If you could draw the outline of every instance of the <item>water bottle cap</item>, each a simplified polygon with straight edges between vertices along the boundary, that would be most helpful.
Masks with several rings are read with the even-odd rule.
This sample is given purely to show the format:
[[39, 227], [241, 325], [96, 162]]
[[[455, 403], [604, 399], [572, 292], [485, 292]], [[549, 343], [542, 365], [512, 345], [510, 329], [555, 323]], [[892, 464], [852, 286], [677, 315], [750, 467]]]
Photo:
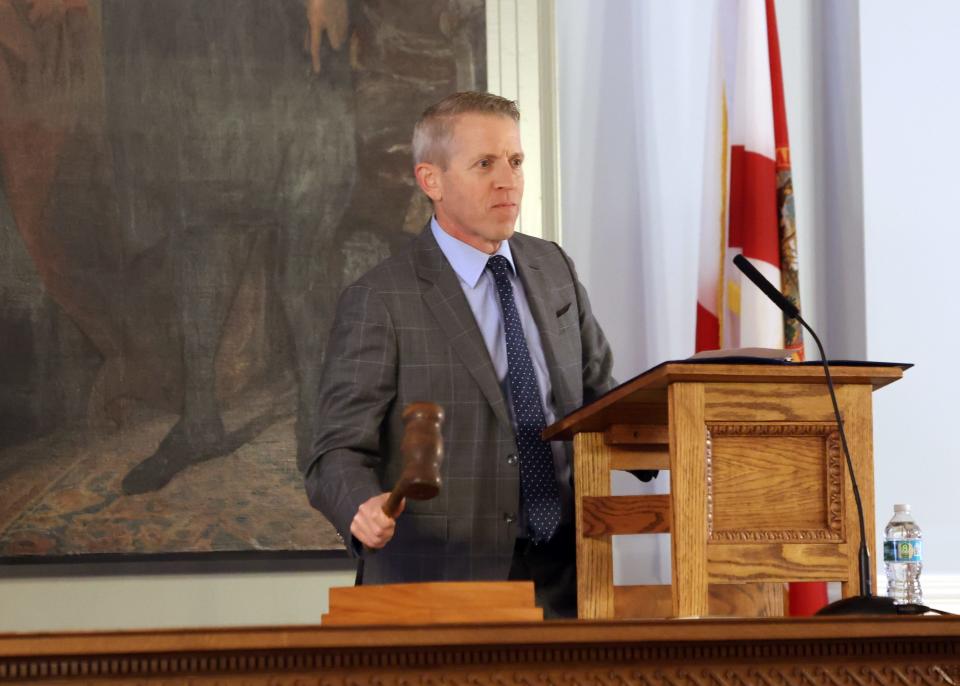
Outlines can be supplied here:
[[894, 509], [895, 513], [899, 513], [910, 512], [910, 504], [895, 504]]

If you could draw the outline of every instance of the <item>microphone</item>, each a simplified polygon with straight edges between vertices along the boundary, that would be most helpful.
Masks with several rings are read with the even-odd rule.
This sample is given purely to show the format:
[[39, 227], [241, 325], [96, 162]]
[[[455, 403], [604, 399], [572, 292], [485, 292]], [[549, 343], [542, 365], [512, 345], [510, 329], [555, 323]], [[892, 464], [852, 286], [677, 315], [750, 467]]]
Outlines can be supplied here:
[[882, 614], [921, 614], [929, 609], [919, 605], [896, 605], [892, 598], [876, 596], [872, 593], [870, 554], [867, 547], [865, 529], [865, 520], [861, 498], [845, 434], [843, 422], [833, 384], [828, 361], [822, 344], [816, 333], [800, 316], [799, 309], [765, 278], [741, 253], [734, 258], [733, 262], [747, 278], [751, 281], [775, 304], [789, 317], [797, 320], [812, 336], [819, 351], [848, 469], [857, 510], [860, 536], [859, 559], [859, 595], [839, 600], [820, 609], [817, 615]]
[[746, 276], [775, 304], [789, 317], [796, 319], [807, 328], [805, 323], [800, 318], [799, 311], [797, 307], [766, 279], [756, 267], [746, 258], [741, 253], [734, 257], [733, 262], [740, 270]]

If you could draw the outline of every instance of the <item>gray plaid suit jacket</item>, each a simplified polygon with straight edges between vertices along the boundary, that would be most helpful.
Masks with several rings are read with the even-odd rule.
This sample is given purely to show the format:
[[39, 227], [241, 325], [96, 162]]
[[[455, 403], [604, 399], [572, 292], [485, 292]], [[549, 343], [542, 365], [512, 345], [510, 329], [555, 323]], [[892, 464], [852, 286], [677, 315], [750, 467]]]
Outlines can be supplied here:
[[[319, 426], [311, 454], [300, 464], [310, 502], [326, 516], [346, 540], [351, 542], [350, 523], [361, 503], [393, 486], [401, 470], [402, 410], [410, 401], [435, 401], [445, 409], [443, 483], [439, 496], [429, 501], [409, 501], [398, 519], [394, 538], [381, 550], [365, 556], [364, 584], [442, 580], [503, 580], [507, 577], [518, 532], [519, 484], [515, 439], [508, 408], [478, 327], [456, 276], [428, 227], [417, 239], [346, 288], [340, 296], [321, 375]], [[612, 355], [569, 258], [557, 244], [517, 233], [510, 240], [512, 254], [542, 340], [558, 416], [564, 416], [611, 388]], [[351, 554], [363, 554], [358, 545], [346, 545]]]

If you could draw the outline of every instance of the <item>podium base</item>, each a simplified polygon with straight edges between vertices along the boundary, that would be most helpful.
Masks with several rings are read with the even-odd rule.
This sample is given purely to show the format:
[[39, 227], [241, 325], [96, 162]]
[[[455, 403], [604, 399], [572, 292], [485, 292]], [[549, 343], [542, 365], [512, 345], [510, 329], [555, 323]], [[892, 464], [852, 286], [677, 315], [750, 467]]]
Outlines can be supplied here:
[[543, 622], [543, 609], [536, 606], [533, 581], [503, 581], [499, 582], [433, 582], [335, 587], [329, 590], [329, 612], [321, 616], [321, 626], [420, 625]]

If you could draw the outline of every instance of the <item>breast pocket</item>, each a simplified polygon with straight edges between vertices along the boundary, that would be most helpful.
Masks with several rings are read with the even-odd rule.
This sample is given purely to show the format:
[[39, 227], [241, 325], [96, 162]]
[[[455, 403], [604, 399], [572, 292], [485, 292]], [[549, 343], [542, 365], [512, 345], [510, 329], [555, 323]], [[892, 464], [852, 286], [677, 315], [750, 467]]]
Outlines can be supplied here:
[[577, 308], [572, 303], [568, 303], [557, 310], [557, 319], [558, 329], [561, 334], [568, 333], [572, 330], [576, 330], [578, 326]]

